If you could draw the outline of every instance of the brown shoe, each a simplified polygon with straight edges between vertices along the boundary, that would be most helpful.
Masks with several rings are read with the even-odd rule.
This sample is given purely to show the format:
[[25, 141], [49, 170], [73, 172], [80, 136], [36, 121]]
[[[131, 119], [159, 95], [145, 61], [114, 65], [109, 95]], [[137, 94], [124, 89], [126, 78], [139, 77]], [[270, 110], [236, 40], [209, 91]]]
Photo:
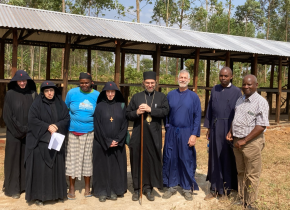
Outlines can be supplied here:
[[210, 200], [211, 200], [217, 197], [216, 196], [214, 193], [210, 193], [208, 194], [207, 194], [205, 198], [203, 199], [207, 201]]

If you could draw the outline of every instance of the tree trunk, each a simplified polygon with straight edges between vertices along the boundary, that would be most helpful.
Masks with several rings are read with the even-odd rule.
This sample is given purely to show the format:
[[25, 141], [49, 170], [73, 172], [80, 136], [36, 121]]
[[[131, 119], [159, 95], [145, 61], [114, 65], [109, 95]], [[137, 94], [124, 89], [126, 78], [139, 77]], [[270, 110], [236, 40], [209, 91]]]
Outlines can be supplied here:
[[[139, 0], [136, 0], [136, 8], [137, 18], [137, 22], [140, 23], [140, 7], [139, 2], [140, 4]], [[141, 55], [137, 54], [137, 72], [141, 71], [140, 70], [140, 56]]]
[[265, 65], [264, 72], [264, 83], [268, 82], [267, 81], [267, 65]]
[[31, 61], [30, 63], [31, 65], [30, 66], [31, 76], [34, 80], [34, 46], [30, 46]]
[[207, 62], [208, 61], [204, 60], [204, 83], [206, 83], [206, 79], [207, 73], [206, 68], [207, 70]]
[[179, 58], [176, 58], [176, 68], [175, 79], [175, 83], [178, 84], [178, 75], [179, 67], [178, 69], [179, 65]]
[[[61, 79], [63, 79], [64, 64], [64, 58], [65, 50], [63, 47], [62, 52], [62, 58], [61, 73]], [[65, 0], [62, 0], [62, 12], [65, 13]]]
[[95, 65], [95, 72], [96, 76], [95, 79], [97, 82], [98, 68], [98, 61], [97, 63], [98, 59], [98, 51], [96, 51]]
[[23, 49], [23, 45], [21, 45], [21, 69], [24, 70], [24, 64], [23, 59], [24, 61], [24, 57], [23, 53], [24, 55]]
[[229, 0], [229, 5], [228, 18], [228, 30], [227, 34], [230, 34], [230, 22], [231, 8], [231, 0]]
[[38, 73], [38, 78], [40, 81], [41, 73], [41, 48], [39, 45], [39, 60]]

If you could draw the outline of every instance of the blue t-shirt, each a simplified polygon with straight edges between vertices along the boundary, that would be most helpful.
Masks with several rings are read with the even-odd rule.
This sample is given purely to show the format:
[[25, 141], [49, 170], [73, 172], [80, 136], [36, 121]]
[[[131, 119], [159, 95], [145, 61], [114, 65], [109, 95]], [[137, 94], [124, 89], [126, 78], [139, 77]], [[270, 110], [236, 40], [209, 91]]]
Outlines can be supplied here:
[[65, 102], [69, 110], [70, 118], [70, 122], [69, 131], [72, 131], [82, 133], [87, 133], [93, 131], [94, 129], [93, 117], [96, 105], [97, 100], [100, 93], [97, 91], [93, 89], [90, 93], [83, 92], [80, 88], [81, 87], [77, 87], [72, 89], [71, 89], [67, 94]]

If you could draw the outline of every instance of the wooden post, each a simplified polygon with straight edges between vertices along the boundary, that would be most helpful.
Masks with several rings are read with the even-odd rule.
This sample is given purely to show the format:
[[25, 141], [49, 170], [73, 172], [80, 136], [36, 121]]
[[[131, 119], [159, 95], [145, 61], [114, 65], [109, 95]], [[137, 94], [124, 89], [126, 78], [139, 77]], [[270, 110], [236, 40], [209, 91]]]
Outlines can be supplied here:
[[[0, 79], [4, 79], [4, 72], [5, 54], [5, 44], [4, 39], [0, 39]], [[0, 127], [4, 127], [5, 125], [2, 114], [3, 114], [4, 99], [5, 97], [6, 89], [6, 85], [1, 83], [0, 84], [0, 99], [1, 97], [0, 104]]]
[[[207, 59], [207, 63], [206, 76], [206, 87], [207, 89], [210, 85], [210, 59]], [[206, 116], [207, 109], [209, 101], [209, 90], [205, 90], [205, 105], [204, 116]]]
[[65, 49], [64, 56], [64, 60], [63, 77], [63, 83], [62, 98], [64, 102], [66, 97], [67, 92], [68, 80], [69, 61], [70, 53], [71, 39], [71, 35], [69, 34], [67, 35], [66, 36]]
[[280, 111], [281, 101], [282, 85], [282, 57], [279, 57], [279, 61], [278, 76], [278, 92], [276, 96], [277, 96], [276, 99], [276, 115], [275, 120], [278, 124], [280, 120]]
[[255, 75], [257, 78], [257, 71], [258, 59], [258, 55], [256, 54], [255, 53], [254, 58], [252, 61], [251, 66], [251, 74]]
[[119, 89], [120, 79], [120, 53], [121, 47], [120, 40], [116, 40], [115, 42], [116, 46], [115, 53], [115, 74], [114, 81], [118, 87]]
[[184, 60], [182, 56], [181, 58], [181, 62], [180, 69], [183, 70], [184, 68]]
[[228, 50], [226, 53], [226, 65], [224, 66], [229, 67], [230, 67], [230, 53]]
[[[288, 111], [288, 121], [290, 121], [290, 94], [288, 91], [287, 93], [287, 97]], [[288, 88], [286, 89], [290, 90], [290, 64], [288, 67]]]
[[[161, 51], [161, 47], [160, 45], [156, 45], [156, 50], [153, 57], [153, 71], [156, 72], [156, 80], [157, 84], [159, 84], [159, 80], [160, 64], [160, 59]], [[159, 86], [157, 85], [155, 88], [156, 92], [157, 91], [159, 90]]]
[[17, 29], [13, 29], [13, 45], [12, 60], [12, 70], [11, 75], [12, 79], [15, 74], [17, 70], [17, 50], [18, 44]]
[[[272, 61], [271, 69], [270, 78], [270, 88], [273, 88], [274, 78], [275, 63], [276, 62]], [[269, 111], [270, 115], [272, 114], [273, 104], [272, 106], [273, 102], [273, 94], [274, 93], [271, 92], [267, 93], [267, 95], [269, 94], [268, 100], [269, 102]]]
[[197, 93], [198, 76], [199, 61], [200, 49], [201, 48], [196, 48], [195, 53], [194, 69], [194, 73], [193, 82], [194, 91]]
[[[125, 65], [125, 51], [122, 51], [121, 58], [121, 84], [122, 84], [126, 83], [124, 81]], [[124, 86], [122, 86], [120, 87], [122, 95], [125, 96], [125, 93]]]
[[87, 50], [87, 71], [90, 75], [91, 73], [91, 47], [89, 46]]
[[51, 43], [49, 43], [47, 49], [47, 57], [46, 72], [46, 80], [50, 80], [50, 76], [51, 62]]

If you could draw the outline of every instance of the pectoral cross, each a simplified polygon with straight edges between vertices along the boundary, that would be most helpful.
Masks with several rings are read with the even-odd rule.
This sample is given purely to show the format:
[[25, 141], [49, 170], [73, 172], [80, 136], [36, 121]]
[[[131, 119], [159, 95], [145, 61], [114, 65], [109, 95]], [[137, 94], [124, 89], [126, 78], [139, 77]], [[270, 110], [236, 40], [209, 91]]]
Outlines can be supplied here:
[[111, 123], [113, 120], [112, 116], [110, 119]]

